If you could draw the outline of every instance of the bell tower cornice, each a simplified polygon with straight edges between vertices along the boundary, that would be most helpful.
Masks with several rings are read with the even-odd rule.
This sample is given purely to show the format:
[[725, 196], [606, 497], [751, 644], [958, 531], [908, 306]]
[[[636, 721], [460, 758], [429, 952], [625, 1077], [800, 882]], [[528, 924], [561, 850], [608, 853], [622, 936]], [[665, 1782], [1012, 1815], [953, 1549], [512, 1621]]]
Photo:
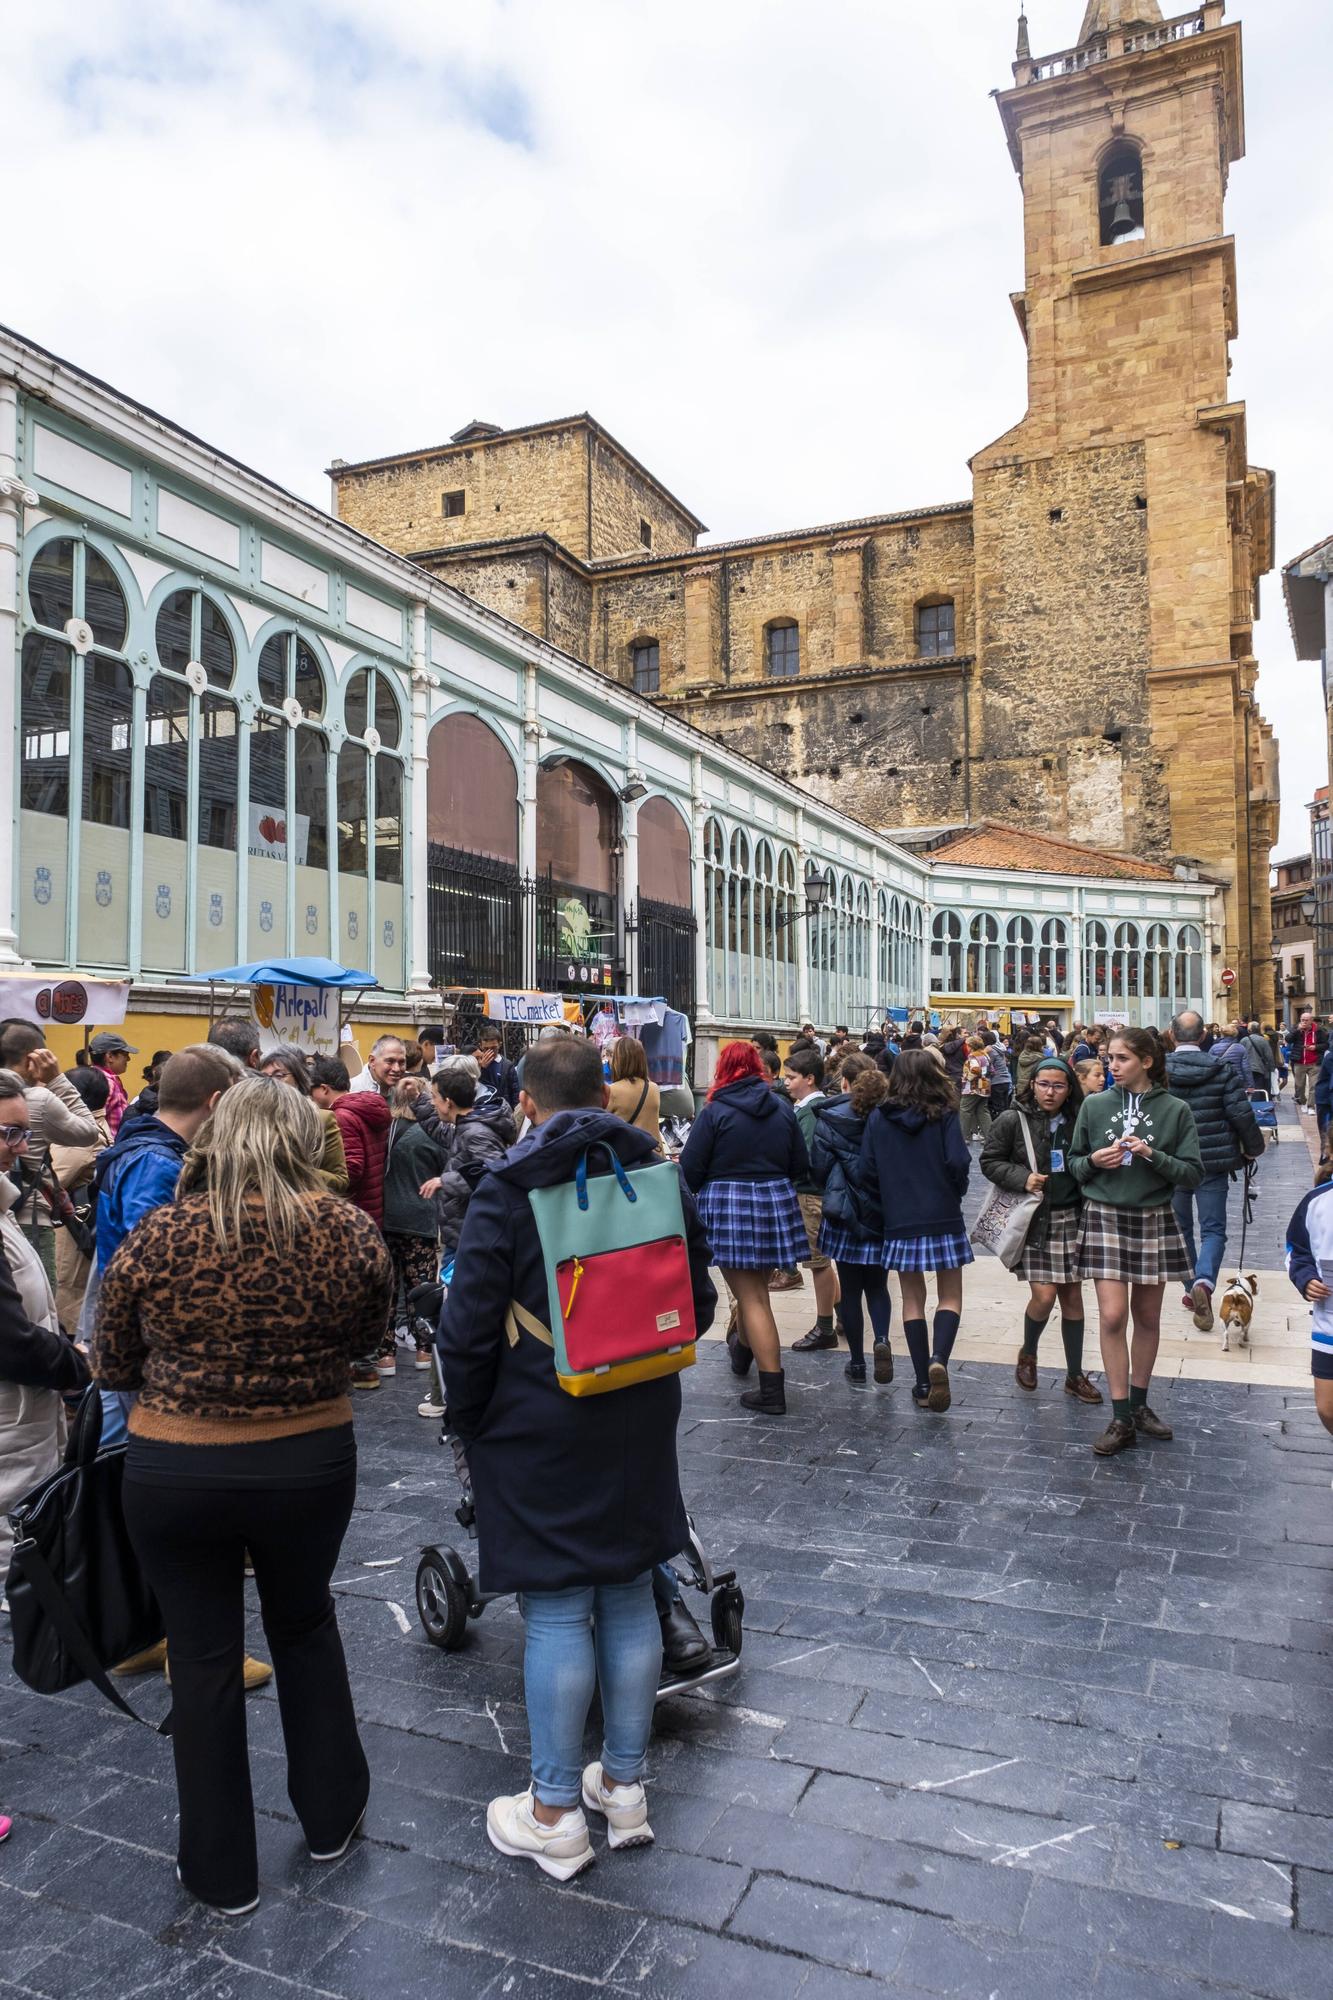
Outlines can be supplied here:
[[1034, 57], [1020, 48], [1012, 88], [995, 93], [1015, 170], [1021, 175], [1023, 129], [1106, 108], [1193, 68], [1220, 65], [1224, 105], [1225, 140], [1229, 162], [1242, 158], [1245, 150], [1240, 23], [1225, 23], [1225, 0], [1208, 0], [1182, 14], [1164, 19], [1154, 0], [1090, 0], [1081, 42], [1051, 55]]

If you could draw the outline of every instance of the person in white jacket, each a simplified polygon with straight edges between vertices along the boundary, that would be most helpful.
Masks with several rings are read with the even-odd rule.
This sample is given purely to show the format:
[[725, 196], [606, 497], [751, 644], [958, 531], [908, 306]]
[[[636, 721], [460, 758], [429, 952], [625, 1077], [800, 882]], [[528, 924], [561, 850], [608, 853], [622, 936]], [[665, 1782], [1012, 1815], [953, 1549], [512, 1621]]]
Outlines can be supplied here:
[[58, 1469], [64, 1434], [64, 1411], [60, 1393], [80, 1389], [90, 1378], [84, 1357], [59, 1330], [52, 1290], [38, 1254], [14, 1217], [19, 1195], [10, 1172], [29, 1144], [30, 1114], [21, 1077], [0, 1068], [0, 1587], [8, 1568], [13, 1541], [7, 1512], [21, 1497]]
[[98, 1141], [96, 1118], [70, 1082], [61, 1072], [57, 1056], [45, 1046], [44, 1032], [38, 1024], [13, 1019], [0, 1028], [0, 1066], [19, 1076], [29, 1112], [30, 1139], [22, 1155], [20, 1173], [25, 1186], [16, 1219], [35, 1243], [49, 1282], [55, 1283], [55, 1228], [46, 1196], [35, 1191], [48, 1174], [51, 1145], [87, 1147]]

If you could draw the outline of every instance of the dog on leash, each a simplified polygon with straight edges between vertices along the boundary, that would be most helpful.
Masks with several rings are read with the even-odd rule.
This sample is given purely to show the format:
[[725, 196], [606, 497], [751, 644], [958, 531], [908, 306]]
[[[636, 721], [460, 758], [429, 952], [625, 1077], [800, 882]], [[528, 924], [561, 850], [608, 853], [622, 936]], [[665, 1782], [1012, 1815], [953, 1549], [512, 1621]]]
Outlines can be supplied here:
[[1223, 1326], [1223, 1352], [1229, 1351], [1234, 1328], [1239, 1346], [1248, 1344], [1250, 1326], [1258, 1290], [1257, 1275], [1251, 1274], [1244, 1277], [1238, 1275], [1232, 1279], [1222, 1294], [1218, 1315]]

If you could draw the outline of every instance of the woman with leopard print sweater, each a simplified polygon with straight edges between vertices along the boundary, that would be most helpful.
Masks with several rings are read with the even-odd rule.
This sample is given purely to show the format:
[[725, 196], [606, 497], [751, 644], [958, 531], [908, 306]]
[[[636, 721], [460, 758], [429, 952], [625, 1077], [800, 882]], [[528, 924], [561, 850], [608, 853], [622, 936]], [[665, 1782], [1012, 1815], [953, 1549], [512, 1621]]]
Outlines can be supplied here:
[[358, 1208], [323, 1187], [318, 1171], [323, 1139], [318, 1114], [308, 1100], [270, 1079], [255, 1077], [225, 1093], [186, 1156], [177, 1199], [143, 1218], [120, 1246], [102, 1279], [93, 1349], [95, 1374], [105, 1388], [136, 1391], [123, 1486], [127, 1526], [162, 1610], [171, 1664], [179, 1819], [178, 1875], [190, 1894], [229, 1914], [255, 1907], [258, 1870], [242, 1686], [245, 1550], [249, 1551], [276, 1676], [291, 1799], [315, 1860], [343, 1854], [364, 1816], [369, 1786], [329, 1584], [356, 1497], [356, 1452], [348, 1387], [351, 1361], [376, 1343], [389, 1307], [393, 1271], [379, 1231]]

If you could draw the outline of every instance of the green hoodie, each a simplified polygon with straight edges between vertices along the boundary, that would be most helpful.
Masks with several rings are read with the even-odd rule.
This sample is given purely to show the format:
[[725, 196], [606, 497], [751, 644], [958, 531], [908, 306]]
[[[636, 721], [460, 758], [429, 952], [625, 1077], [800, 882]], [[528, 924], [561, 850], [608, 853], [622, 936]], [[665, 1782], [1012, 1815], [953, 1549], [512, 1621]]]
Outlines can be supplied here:
[[[1194, 1190], [1205, 1176], [1194, 1117], [1187, 1104], [1158, 1085], [1139, 1095], [1114, 1086], [1085, 1098], [1080, 1108], [1070, 1152], [1069, 1167], [1082, 1188], [1084, 1199], [1118, 1207], [1147, 1209], [1166, 1206], [1176, 1189]], [[1151, 1162], [1132, 1155], [1128, 1164], [1107, 1171], [1092, 1166], [1091, 1154], [1119, 1141], [1127, 1135], [1140, 1137], [1153, 1148]]]

